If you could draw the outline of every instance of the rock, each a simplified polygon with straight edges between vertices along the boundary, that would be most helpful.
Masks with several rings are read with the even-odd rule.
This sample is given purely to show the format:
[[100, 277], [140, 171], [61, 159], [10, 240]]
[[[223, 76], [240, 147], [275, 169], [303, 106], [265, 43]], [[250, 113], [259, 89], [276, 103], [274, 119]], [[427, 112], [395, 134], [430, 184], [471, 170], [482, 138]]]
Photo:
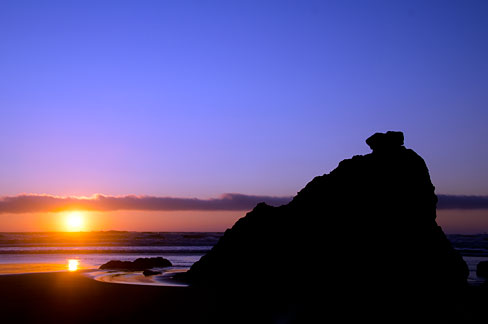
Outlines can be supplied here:
[[171, 262], [165, 258], [159, 257], [154, 257], [152, 258], [139, 258], [134, 261], [126, 261], [112, 260], [100, 266], [99, 269], [108, 270], [118, 270], [139, 271], [144, 270], [156, 267], [160, 268], [172, 266]]
[[386, 133], [376, 133], [367, 139], [366, 142], [374, 152], [379, 152], [386, 151], [390, 149], [396, 149], [401, 147], [404, 143], [404, 136], [402, 132], [389, 131]]
[[488, 278], [488, 261], [482, 261], [477, 264], [476, 274], [478, 277], [487, 278]]
[[155, 271], [147, 269], [143, 271], [143, 275], [145, 276], [149, 276], [161, 274], [163, 272], [157, 271]]
[[374, 152], [342, 161], [337, 168], [328, 174], [316, 177], [301, 190], [289, 204], [277, 207], [260, 204], [226, 231], [217, 244], [181, 277], [203, 290], [215, 291], [209, 295], [218, 296], [215, 308], [228, 309], [227, 317], [237, 313], [249, 316], [241, 322], [252, 321], [253, 316], [269, 316], [270, 321], [299, 322], [313, 322], [315, 318], [329, 319], [339, 315], [343, 322], [371, 320], [389, 322], [400, 314], [408, 314], [408, 320], [429, 319], [439, 321], [438, 316], [453, 317], [450, 306], [467, 284], [468, 268], [462, 258], [453, 248], [436, 221], [436, 208], [437, 198], [424, 160], [413, 151], [403, 146], [403, 133], [399, 132], [376, 133], [366, 141]]

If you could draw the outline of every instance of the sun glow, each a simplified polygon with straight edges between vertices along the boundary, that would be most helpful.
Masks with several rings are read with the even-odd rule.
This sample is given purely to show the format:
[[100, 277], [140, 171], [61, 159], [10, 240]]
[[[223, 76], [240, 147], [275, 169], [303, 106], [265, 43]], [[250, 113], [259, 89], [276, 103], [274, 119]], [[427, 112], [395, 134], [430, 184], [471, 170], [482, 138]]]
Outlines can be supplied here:
[[66, 229], [71, 232], [80, 231], [82, 231], [84, 227], [84, 215], [80, 212], [74, 211], [76, 212], [70, 212], [70, 213], [66, 215], [66, 220], [65, 218], [66, 224]]
[[69, 259], [68, 262], [68, 270], [71, 271], [76, 271], [78, 268], [79, 264], [79, 260], [73, 259]]

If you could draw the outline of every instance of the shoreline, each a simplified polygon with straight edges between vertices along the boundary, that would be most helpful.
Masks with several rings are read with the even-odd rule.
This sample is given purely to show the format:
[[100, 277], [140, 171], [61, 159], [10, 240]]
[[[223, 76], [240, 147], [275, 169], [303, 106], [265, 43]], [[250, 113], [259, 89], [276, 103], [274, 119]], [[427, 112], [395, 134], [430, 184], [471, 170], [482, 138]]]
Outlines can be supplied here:
[[157, 275], [144, 276], [141, 271], [128, 271], [106, 270], [95, 269], [94, 271], [87, 271], [83, 274], [87, 277], [97, 281], [114, 284], [143, 285], [149, 286], [178, 287], [188, 287], [188, 285], [172, 280], [173, 276], [177, 273], [184, 272], [189, 269], [161, 269], [162, 273]]
[[[162, 274], [153, 276], [146, 277], [142, 275], [142, 271], [128, 271], [100, 270], [98, 266], [93, 264], [81, 265], [74, 271], [68, 270], [68, 264], [64, 263], [0, 263], [0, 277], [12, 275], [17, 275], [73, 272], [82, 273], [87, 277], [93, 280], [109, 283], [161, 286], [184, 286], [186, 285], [169, 280], [174, 273], [185, 271], [190, 268], [187, 266], [177, 266], [170, 268], [155, 269], [162, 271]], [[488, 261], [488, 258], [484, 256], [462, 256], [467, 264], [469, 269], [468, 285], [475, 287], [481, 286], [488, 282], [487, 278], [481, 278], [476, 275], [476, 267], [479, 262], [484, 261]], [[94, 276], [90, 276], [89, 273], [99, 272]]]
[[168, 271], [163, 271], [161, 275], [144, 276], [141, 271], [127, 271], [105, 270], [101, 270], [97, 268], [86, 268], [73, 271], [64, 269], [58, 270], [33, 271], [9, 273], [0, 273], [0, 277], [7, 276], [11, 276], [37, 274], [41, 274], [76, 273], [85, 277], [91, 280], [113, 284], [136, 285], [167, 287], [188, 287], [188, 285], [171, 280], [174, 274], [186, 271], [188, 269], [172, 269]]

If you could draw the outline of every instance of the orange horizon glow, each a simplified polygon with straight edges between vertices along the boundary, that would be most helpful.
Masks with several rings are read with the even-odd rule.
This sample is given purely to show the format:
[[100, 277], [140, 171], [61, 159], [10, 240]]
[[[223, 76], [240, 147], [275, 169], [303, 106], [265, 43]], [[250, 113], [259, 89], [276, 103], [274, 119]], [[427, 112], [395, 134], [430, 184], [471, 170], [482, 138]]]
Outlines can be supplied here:
[[[74, 235], [78, 233], [95, 231], [114, 231], [181, 232], [222, 232], [233, 225], [238, 219], [245, 216], [246, 212], [238, 211], [177, 211], [171, 212], [149, 211], [118, 211], [104, 212], [72, 210], [73, 211], [57, 212], [13, 214], [0, 214], [0, 232], [66, 232]], [[82, 216], [83, 227], [76, 228], [68, 226], [68, 216], [75, 211]]]
[[[67, 229], [67, 216], [74, 211], [58, 213], [40, 213], [6, 214], [0, 215], [0, 232], [70, 232], [73, 236], [79, 232], [104, 231], [125, 231], [158, 232], [222, 232], [233, 226], [238, 219], [245, 216], [247, 212], [237, 211], [184, 211], [170, 212], [148, 211], [123, 211], [105, 212], [83, 211], [76, 210], [83, 215], [83, 227], [77, 230]], [[488, 224], [488, 210], [437, 210], [437, 222], [447, 234], [475, 234], [487, 232]]]

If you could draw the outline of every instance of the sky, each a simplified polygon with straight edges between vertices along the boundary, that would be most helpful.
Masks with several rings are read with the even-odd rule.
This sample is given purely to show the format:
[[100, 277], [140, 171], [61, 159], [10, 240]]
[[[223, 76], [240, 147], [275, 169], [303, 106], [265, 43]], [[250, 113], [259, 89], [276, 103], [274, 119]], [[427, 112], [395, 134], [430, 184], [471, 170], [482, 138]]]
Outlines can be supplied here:
[[[400, 129], [405, 135], [405, 144], [425, 159], [438, 194], [488, 196], [488, 59], [488, 2], [482, 1], [50, 1], [1, 0], [0, 7], [0, 197], [20, 198], [24, 195], [58, 197], [127, 196], [207, 200], [219, 200], [233, 194], [254, 197], [291, 197], [315, 176], [330, 172], [343, 159], [370, 151], [364, 140], [375, 132]], [[242, 210], [184, 211], [119, 211], [86, 213], [86, 230], [224, 230], [245, 214], [246, 206]], [[0, 212], [0, 231], [62, 230], [61, 211]], [[438, 221], [452, 232], [488, 232], [488, 212], [485, 207], [474, 210], [468, 209], [440, 211]]]

